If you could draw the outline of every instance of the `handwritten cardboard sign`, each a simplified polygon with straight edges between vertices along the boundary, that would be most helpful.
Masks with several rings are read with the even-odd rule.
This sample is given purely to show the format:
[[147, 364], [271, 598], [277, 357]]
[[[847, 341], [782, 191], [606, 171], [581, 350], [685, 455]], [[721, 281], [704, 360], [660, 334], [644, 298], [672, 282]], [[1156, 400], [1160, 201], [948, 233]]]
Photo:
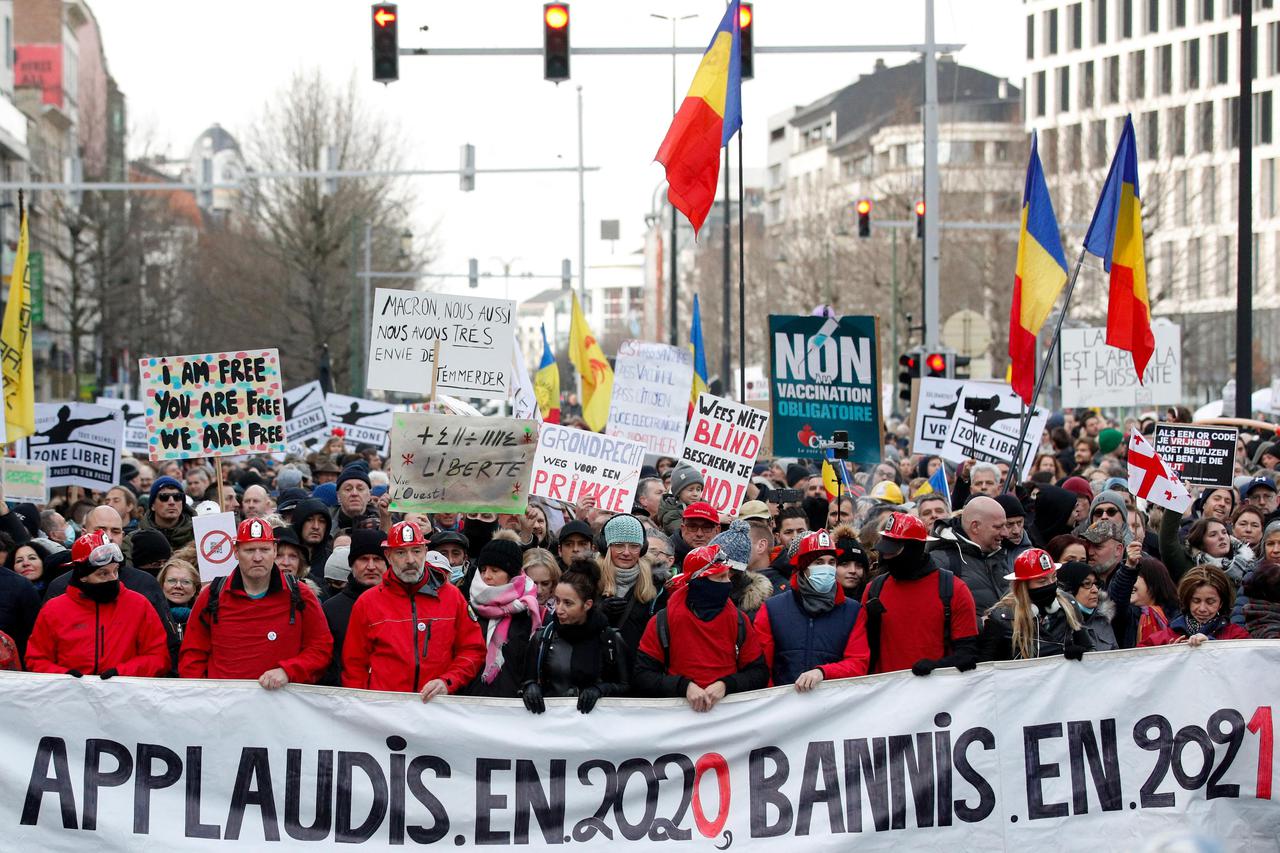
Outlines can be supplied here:
[[575, 505], [582, 497], [594, 497], [598, 510], [617, 513], [629, 513], [634, 505], [635, 493], [646, 451], [645, 445], [630, 440], [544, 423], [539, 434], [530, 491], [534, 495]]
[[17, 503], [26, 502], [42, 505], [47, 502], [47, 469], [44, 463], [5, 458], [2, 463], [3, 495], [5, 500]]
[[433, 364], [436, 341], [440, 341], [440, 369], [435, 391], [466, 398], [506, 399], [509, 393], [514, 337], [515, 301], [509, 300], [377, 288], [368, 359], [367, 387], [375, 389], [432, 395]]
[[529, 474], [539, 431], [535, 421], [496, 417], [463, 417], [439, 414], [398, 412], [392, 416], [390, 461], [387, 468], [390, 479], [390, 509], [399, 512], [484, 512], [523, 513], [527, 506]]
[[19, 444], [19, 456], [34, 462], [44, 463], [47, 468], [47, 487], [77, 486], [97, 490], [106, 490], [118, 482], [121, 446], [123, 442], [123, 419], [120, 411], [85, 403], [36, 403], [35, 408], [35, 432]]
[[146, 415], [150, 459], [161, 460], [257, 453], [283, 453], [285, 449], [284, 418], [278, 352], [273, 349], [247, 352], [229, 352], [141, 359], [139, 363]]
[[701, 499], [710, 503], [721, 515], [734, 517], [744, 500], [756, 458], [760, 450], [770, 414], [753, 407], [702, 392], [698, 399], [684, 439], [682, 460], [701, 471], [705, 481]]
[[606, 433], [645, 444], [649, 455], [678, 458], [684, 440], [693, 370], [693, 355], [687, 348], [627, 339], [619, 346]]

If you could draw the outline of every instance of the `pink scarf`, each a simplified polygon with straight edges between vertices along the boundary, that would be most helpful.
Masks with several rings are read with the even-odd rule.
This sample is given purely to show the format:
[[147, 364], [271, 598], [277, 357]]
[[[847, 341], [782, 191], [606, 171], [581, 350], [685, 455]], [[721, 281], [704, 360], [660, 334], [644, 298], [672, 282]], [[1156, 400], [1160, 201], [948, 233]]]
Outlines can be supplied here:
[[543, 621], [542, 609], [537, 600], [537, 584], [525, 575], [517, 575], [512, 582], [499, 586], [487, 586], [478, 572], [474, 575], [471, 587], [471, 606], [478, 616], [498, 623], [487, 646], [485, 667], [481, 675], [483, 683], [490, 684], [495, 680], [505, 661], [502, 650], [507, 641], [512, 615], [521, 612], [529, 612], [532, 624], [530, 637], [539, 630]]

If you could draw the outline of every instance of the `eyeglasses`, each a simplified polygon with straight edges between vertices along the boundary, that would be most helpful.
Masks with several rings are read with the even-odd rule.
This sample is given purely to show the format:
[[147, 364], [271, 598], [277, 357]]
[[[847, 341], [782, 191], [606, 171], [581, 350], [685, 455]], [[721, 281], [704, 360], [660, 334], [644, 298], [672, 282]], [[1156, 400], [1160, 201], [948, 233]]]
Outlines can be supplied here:
[[1086, 580], [1081, 583], [1080, 586], [1081, 589], [1093, 589], [1098, 588], [1099, 585], [1097, 581], [1093, 580]]
[[653, 556], [663, 557], [669, 559], [673, 558], [673, 553], [662, 550], [650, 548], [648, 553]]
[[184, 495], [179, 492], [171, 492], [161, 492], [156, 497], [156, 502], [178, 502], [184, 500]]
[[165, 586], [192, 587], [196, 584], [190, 579], [170, 577], [165, 579]]
[[1119, 510], [1114, 507], [1107, 507], [1100, 507], [1094, 510], [1091, 516], [1095, 518], [1106, 516], [1104, 517], [1119, 516]]

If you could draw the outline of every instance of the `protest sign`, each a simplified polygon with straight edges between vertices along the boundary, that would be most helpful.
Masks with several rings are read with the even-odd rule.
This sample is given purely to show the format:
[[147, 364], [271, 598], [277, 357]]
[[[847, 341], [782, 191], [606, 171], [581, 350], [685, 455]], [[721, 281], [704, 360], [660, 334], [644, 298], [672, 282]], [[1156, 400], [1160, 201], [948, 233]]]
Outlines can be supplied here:
[[279, 357], [275, 349], [145, 358], [139, 361], [151, 460], [161, 460], [260, 453], [283, 453], [285, 449], [284, 423]]
[[704, 393], [699, 395], [685, 436], [681, 458], [704, 474], [704, 487], [701, 499], [710, 503], [722, 515], [733, 517], [744, 500], [754, 464], [761, 447], [769, 419], [768, 414], [754, 407]]
[[1046, 410], [1037, 408], [1032, 415], [1021, 446], [1018, 441], [1022, 414], [1022, 401], [1007, 384], [927, 377], [919, 380], [915, 408], [915, 422], [912, 451], [918, 454], [935, 455], [957, 463], [967, 460], [1012, 463], [1017, 452], [1019, 478], [1027, 479], [1048, 415]]
[[687, 348], [627, 339], [619, 346], [614, 373], [614, 383], [605, 433], [644, 444], [651, 456], [678, 457], [684, 438], [693, 373], [693, 355]]
[[543, 424], [540, 431], [530, 487], [530, 494], [575, 505], [583, 497], [594, 497], [598, 509], [614, 513], [628, 513], [632, 510], [637, 485], [646, 450], [645, 445], [624, 439], [551, 424]]
[[1236, 427], [1164, 423], [1157, 423], [1153, 442], [1156, 452], [1183, 482], [1194, 485], [1231, 487], [1234, 473], [1234, 463], [1238, 432]]
[[440, 367], [436, 391], [466, 398], [506, 399], [509, 392], [514, 335], [515, 301], [378, 288], [374, 301], [374, 319], [370, 337], [367, 388], [430, 395], [432, 391], [434, 351], [439, 340]]
[[463, 417], [439, 414], [398, 412], [392, 417], [391, 454], [387, 467], [390, 480], [390, 509], [400, 512], [480, 512], [523, 513], [527, 505], [529, 474], [539, 427], [535, 421], [496, 417]]
[[819, 458], [824, 454], [819, 445], [837, 430], [847, 430], [853, 447], [849, 460], [867, 465], [879, 462], [882, 455], [880, 373], [876, 318], [872, 316], [848, 316], [837, 319], [818, 316], [770, 315], [769, 320], [772, 374], [773, 452], [778, 455]]
[[308, 452], [322, 444], [329, 431], [328, 415], [325, 405], [325, 396], [319, 381], [313, 381], [291, 389], [285, 390], [283, 394], [284, 427], [286, 443], [289, 447]]
[[235, 514], [231, 512], [223, 512], [193, 517], [193, 530], [201, 581], [207, 582], [230, 573], [237, 564], [234, 553], [234, 544], [237, 530]]
[[3, 499], [14, 503], [27, 502], [43, 505], [48, 501], [47, 486], [47, 469], [45, 464], [17, 459], [3, 458], [2, 463]]
[[1140, 385], [1130, 352], [1106, 345], [1106, 328], [1062, 328], [1061, 347], [1060, 359], [1063, 408], [1090, 407], [1143, 407], [1182, 403], [1181, 332], [1180, 326], [1164, 321], [1151, 323], [1155, 346]]
[[516, 340], [513, 344], [512, 359], [512, 382], [511, 397], [512, 413], [515, 418], [542, 421], [535, 389], [522, 353], [521, 348]]
[[341, 428], [344, 432], [344, 440], [349, 452], [361, 444], [375, 445], [383, 456], [388, 452], [392, 415], [395, 408], [393, 404], [331, 393], [324, 397], [330, 429]]
[[34, 462], [44, 463], [47, 470], [46, 484], [49, 489], [67, 486], [77, 486], [95, 490], [105, 490], [118, 483], [121, 447], [123, 442], [123, 420], [121, 411], [85, 403], [35, 403], [35, 432], [19, 444], [18, 455]]
[[149, 449], [146, 422], [146, 408], [144, 403], [134, 400], [106, 397], [99, 397], [95, 399], [97, 405], [121, 410], [124, 422], [124, 452], [131, 454], [149, 454]]
[[824, 683], [804, 694], [789, 686], [727, 695], [710, 714], [694, 714], [684, 699], [603, 698], [590, 715], [577, 712], [575, 698], [547, 698], [545, 713], [532, 718], [518, 699], [441, 696], [424, 706], [418, 694], [347, 690], [294, 684], [269, 692], [250, 682], [86, 677], [0, 671], [0, 829], [11, 850], [83, 849], [206, 850], [217, 844], [288, 851], [419, 846], [523, 850], [559, 845], [582, 850], [879, 851], [1138, 851], [1166, 834], [1211, 838], [1226, 851], [1274, 851], [1280, 815], [1272, 796], [1274, 681], [1258, 675], [1280, 669], [1280, 642], [1241, 640], [1092, 653], [1079, 662], [1054, 657], [989, 664], [965, 673], [944, 669], [925, 679], [904, 672]]

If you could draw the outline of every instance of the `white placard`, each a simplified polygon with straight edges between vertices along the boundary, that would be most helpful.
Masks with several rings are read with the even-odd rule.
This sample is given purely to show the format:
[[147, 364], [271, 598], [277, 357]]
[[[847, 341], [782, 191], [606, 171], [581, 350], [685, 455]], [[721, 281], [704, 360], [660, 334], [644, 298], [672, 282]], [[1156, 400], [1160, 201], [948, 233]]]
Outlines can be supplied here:
[[19, 443], [19, 456], [47, 465], [47, 487], [78, 486], [104, 492], [118, 483], [121, 447], [123, 443], [123, 418], [120, 410], [84, 403], [35, 403], [35, 433]]
[[322, 387], [318, 381], [314, 381], [283, 391], [283, 406], [285, 422], [285, 437], [288, 445], [298, 451], [309, 452], [316, 449], [324, 442], [329, 430], [329, 424]]
[[331, 393], [325, 396], [325, 402], [330, 430], [340, 426], [344, 432], [344, 441], [349, 452], [362, 443], [372, 444], [379, 448], [379, 453], [385, 455], [389, 448], [389, 437], [395, 405], [388, 403]]
[[368, 359], [367, 388], [431, 395], [435, 344], [440, 341], [440, 369], [435, 391], [464, 398], [506, 399], [509, 393], [514, 333], [515, 301], [377, 288]]
[[1063, 407], [1142, 407], [1178, 404], [1182, 402], [1182, 355], [1180, 326], [1163, 320], [1152, 324], [1155, 347], [1143, 377], [1143, 383], [1139, 384], [1131, 353], [1106, 345], [1106, 328], [1062, 328], [1060, 358]]
[[700, 471], [705, 478], [701, 500], [709, 502], [723, 516], [734, 517], [744, 500], [754, 464], [761, 447], [769, 419], [769, 412], [705, 393], [699, 395], [683, 444], [682, 460]]
[[15, 503], [28, 502], [43, 506], [48, 501], [47, 468], [44, 463], [16, 459], [4, 458], [0, 464], [0, 470], [3, 476], [3, 499]]
[[614, 381], [606, 433], [644, 444], [651, 456], [678, 457], [684, 440], [693, 376], [693, 355], [687, 348], [627, 339], [619, 346], [614, 373]]
[[196, 547], [200, 574], [202, 582], [207, 582], [215, 578], [229, 574], [237, 564], [234, 552], [234, 546], [237, 530], [235, 515], [231, 511], [193, 517], [194, 540]]
[[[1007, 384], [938, 378], [920, 379], [915, 414], [913, 453], [938, 456], [957, 463], [967, 460], [1012, 463], [1017, 446], [1023, 409], [1021, 399]], [[1027, 479], [1048, 415], [1047, 410], [1038, 407], [1031, 416], [1019, 454], [1021, 461], [1019, 476]]]
[[574, 505], [585, 496], [594, 497], [598, 509], [614, 513], [630, 513], [633, 507], [637, 485], [646, 450], [644, 445], [624, 439], [581, 430], [544, 423], [540, 428], [529, 494]]
[[99, 397], [95, 400], [97, 405], [121, 410], [124, 420], [124, 451], [130, 454], [140, 454], [145, 457], [149, 454], [149, 449], [146, 422], [146, 404], [140, 401], [119, 398]]

